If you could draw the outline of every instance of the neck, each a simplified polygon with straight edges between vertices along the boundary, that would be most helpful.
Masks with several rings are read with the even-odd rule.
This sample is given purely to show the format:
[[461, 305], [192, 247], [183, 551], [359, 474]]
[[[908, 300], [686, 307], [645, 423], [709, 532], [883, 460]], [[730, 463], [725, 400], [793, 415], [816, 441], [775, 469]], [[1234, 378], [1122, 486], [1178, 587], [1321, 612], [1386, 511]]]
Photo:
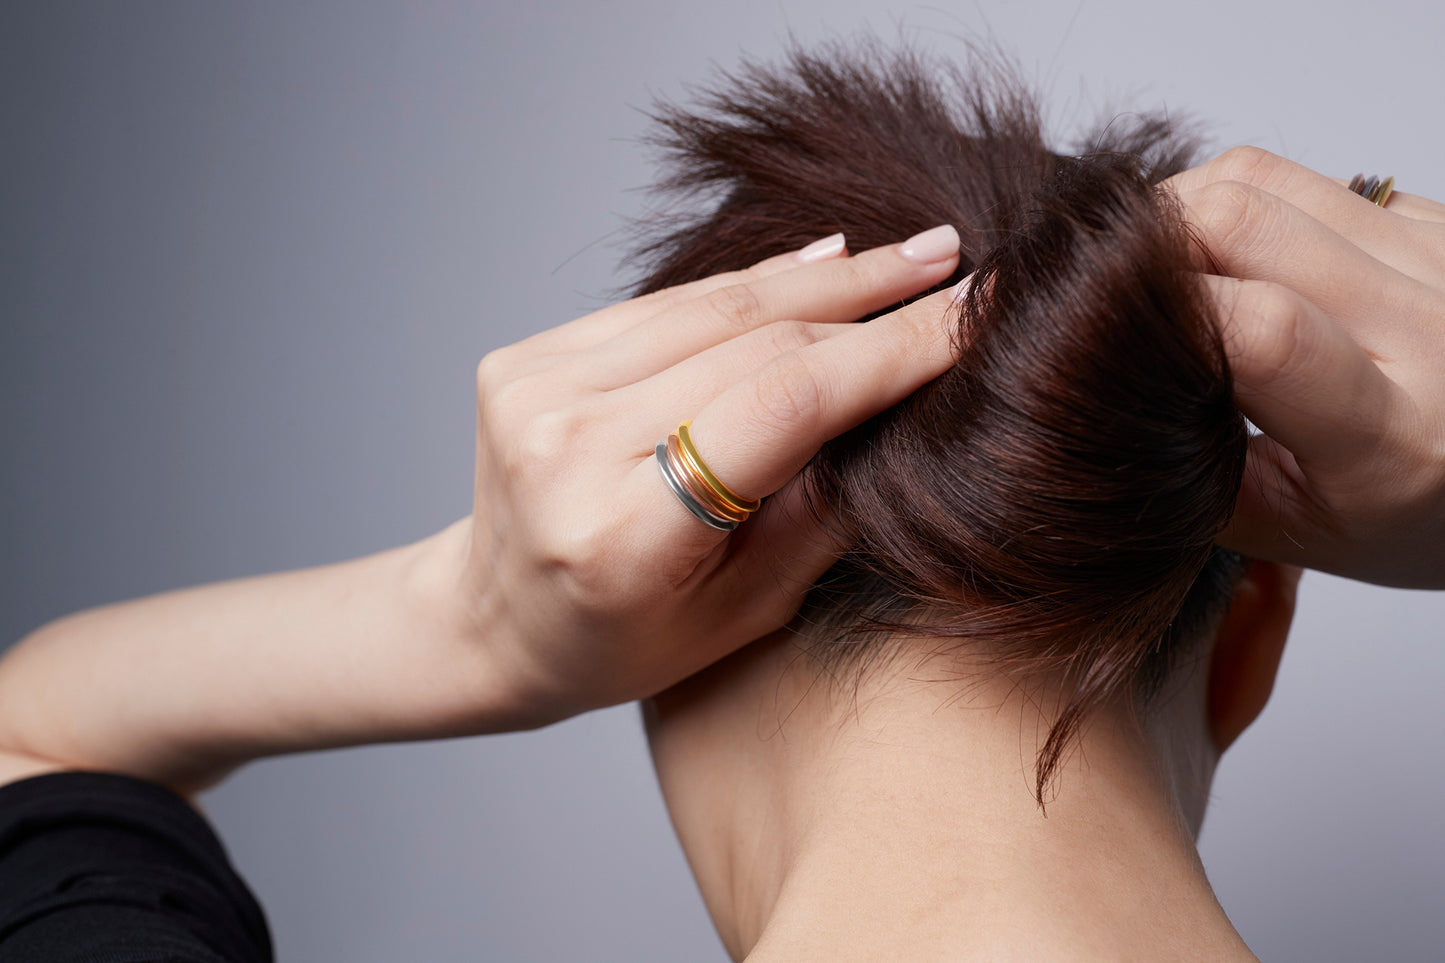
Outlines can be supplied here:
[[1016, 687], [999, 679], [961, 679], [958, 666], [898, 664], [872, 670], [858, 687], [839, 691], [779, 636], [657, 700], [653, 720], [654, 751], [670, 811], [720, 933], [733, 957], [758, 961], [1001, 958], [1081, 960], [1253, 959], [1213, 896], [1197, 856], [1178, 777], [1124, 708], [1093, 717], [1041, 808], [1031, 792], [1036, 741], [1047, 733], [1051, 717]]

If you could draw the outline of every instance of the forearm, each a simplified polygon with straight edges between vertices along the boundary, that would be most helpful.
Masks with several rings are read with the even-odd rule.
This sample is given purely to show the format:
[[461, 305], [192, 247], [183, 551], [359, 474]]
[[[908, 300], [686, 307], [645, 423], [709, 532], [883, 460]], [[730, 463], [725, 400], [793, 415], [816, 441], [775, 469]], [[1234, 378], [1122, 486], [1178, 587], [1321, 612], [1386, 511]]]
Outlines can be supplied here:
[[52, 622], [29, 635], [0, 661], [0, 749], [68, 766], [120, 771], [189, 791], [213, 783], [244, 761], [267, 755], [354, 744], [486, 732], [504, 700], [483, 639], [462, 618], [455, 600], [467, 535], [463, 522], [421, 542], [343, 563], [186, 589], [89, 610]]
[[[0, 754], [25, 757], [18, 764], [116, 770], [193, 792], [258, 756], [378, 741], [477, 734], [546, 724], [585, 710], [655, 694], [785, 622], [837, 551], [824, 523], [800, 509], [791, 481], [822, 442], [899, 401], [947, 368], [951, 331], [943, 321], [955, 295], [943, 290], [842, 335], [838, 319], [863, 317], [941, 283], [957, 267], [958, 234], [942, 225], [905, 242], [847, 257], [841, 239], [826, 239], [823, 255], [806, 249], [618, 305], [489, 355], [478, 368], [478, 431], [473, 503], [483, 512], [417, 544], [342, 564], [197, 588], [83, 612], [40, 628], [0, 660]], [[751, 439], [711, 464], [747, 493], [781, 493], [734, 539], [700, 522], [664, 484], [645, 445], [661, 427], [636, 398], [693, 397], [711, 439]], [[799, 349], [795, 317], [804, 304], [812, 321]], [[593, 349], [616, 364], [609, 372], [589, 360]], [[761, 436], [742, 428], [769, 425]]]

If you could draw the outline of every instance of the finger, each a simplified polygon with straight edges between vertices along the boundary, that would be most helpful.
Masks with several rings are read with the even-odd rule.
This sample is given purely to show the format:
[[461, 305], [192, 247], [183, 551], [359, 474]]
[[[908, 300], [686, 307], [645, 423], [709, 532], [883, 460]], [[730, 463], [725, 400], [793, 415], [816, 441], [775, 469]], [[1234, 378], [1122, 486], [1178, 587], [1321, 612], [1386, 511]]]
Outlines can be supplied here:
[[779, 627], [798, 610], [809, 588], [830, 568], [848, 541], [832, 527], [831, 518], [817, 514], [827, 508], [810, 504], [805, 492], [805, 480], [800, 474], [766, 500], [762, 508], [733, 534], [728, 555], [710, 577], [702, 602], [706, 609], [740, 619], [734, 642], [745, 643]]
[[807, 265], [847, 256], [846, 242], [843, 234], [834, 234], [814, 242], [801, 249], [770, 257], [744, 269], [725, 272], [630, 299], [607, 307], [571, 322], [535, 335], [518, 344], [527, 346], [529, 353], [554, 355], [559, 353], [584, 351], [615, 336], [623, 331], [676, 305], [703, 297], [715, 290], [762, 279]]
[[[1382, 456], [1367, 478], [1324, 491], [1286, 448], [1263, 435], [1250, 439], [1249, 460], [1234, 517], [1219, 542], [1244, 554], [1304, 566], [1378, 584], [1407, 588], [1439, 588], [1445, 585], [1445, 571], [1436, 563], [1442, 532], [1438, 512], [1438, 482], [1428, 473], [1423, 478], [1409, 460]], [[1403, 516], [1398, 511], [1411, 501], [1411, 489], [1425, 498]], [[1426, 444], [1431, 451], [1440, 451], [1438, 430]], [[1393, 496], [1404, 496], [1394, 505], [1379, 504]]]
[[957, 265], [960, 244], [956, 230], [946, 225], [923, 233], [905, 242], [720, 289], [677, 306], [626, 331], [592, 351], [585, 360], [585, 372], [579, 372], [589, 385], [607, 391], [645, 379], [713, 346], [763, 326], [785, 320], [819, 323], [847, 323], [889, 306], [945, 280]]
[[1223, 334], [1239, 406], [1255, 425], [1290, 451], [1305, 470], [1336, 470], [1362, 463], [1365, 456], [1390, 435], [1401, 401], [1399, 387], [1376, 365], [1350, 335], [1308, 299], [1286, 287], [1274, 283], [1205, 276], [1206, 287], [1219, 308]]
[[[1292, 161], [1257, 148], [1237, 148], [1200, 167], [1183, 172], [1166, 182], [1184, 197], [1207, 203], [1222, 193], [1201, 190], [1212, 185], [1243, 184], [1280, 198], [1319, 222], [1371, 256], [1405, 274], [1437, 286], [1445, 279], [1445, 207], [1425, 201], [1423, 207], [1440, 207], [1439, 218], [1408, 197], [1392, 198], [1388, 211], [1350, 191], [1344, 182], [1324, 176]], [[1398, 216], [1414, 209], [1432, 223], [1420, 223]], [[1195, 221], [1198, 213], [1186, 202], [1186, 220]]]
[[1205, 163], [1169, 178], [1166, 185], [1181, 193], [1219, 182], [1230, 181], [1245, 183], [1281, 197], [1354, 240], [1348, 229], [1351, 224], [1370, 225], [1363, 233], [1371, 234], [1399, 221], [1381, 215], [1386, 213], [1416, 220], [1445, 224], [1445, 205], [1425, 198], [1400, 192], [1393, 193], [1384, 209], [1349, 190], [1347, 180], [1328, 177], [1302, 165], [1257, 147], [1246, 146], [1232, 149]]
[[745, 498], [773, 493], [796, 474], [824, 442], [897, 402], [950, 367], [954, 360], [952, 290], [928, 296], [877, 320], [847, 328], [844, 334], [784, 354], [726, 390], [693, 417], [692, 436], [702, 458], [725, 485]]
[[[1366, 201], [1378, 209], [1416, 221], [1445, 225], [1445, 205], [1431, 199], [1397, 190], [1392, 190], [1386, 203], [1383, 206]], [[1361, 196], [1348, 189], [1349, 181], [1341, 178], [1330, 178], [1331, 181], [1343, 187], [1357, 198]]]
[[1218, 182], [1182, 195], [1194, 231], [1215, 262], [1219, 272], [1244, 279], [1269, 281], [1288, 286], [1349, 327], [1350, 333], [1373, 353], [1389, 357], [1393, 341], [1432, 323], [1430, 315], [1439, 309], [1440, 293], [1374, 258], [1325, 225], [1279, 197], [1240, 182]]
[[1320, 556], [1323, 547], [1317, 533], [1328, 528], [1319, 524], [1320, 519], [1310, 517], [1307, 480], [1290, 452], [1266, 434], [1250, 438], [1245, 472], [1232, 517], [1218, 539], [1220, 545], [1248, 556], [1295, 564], [1305, 564], [1321, 569], [1329, 567]]
[[1389, 553], [1381, 558], [1362, 554], [1357, 540], [1350, 537], [1337, 509], [1317, 491], [1290, 451], [1266, 435], [1250, 438], [1247, 466], [1233, 517], [1219, 538], [1219, 544], [1246, 555], [1392, 585], [1419, 584], [1418, 562], [1407, 553]]
[[778, 357], [830, 338], [845, 336], [853, 327], [845, 324], [811, 323], [790, 320], [772, 323], [707, 349], [641, 381], [606, 393], [603, 402], [615, 410], [618, 418], [626, 418], [636, 423], [640, 441], [663, 437], [726, 390]]

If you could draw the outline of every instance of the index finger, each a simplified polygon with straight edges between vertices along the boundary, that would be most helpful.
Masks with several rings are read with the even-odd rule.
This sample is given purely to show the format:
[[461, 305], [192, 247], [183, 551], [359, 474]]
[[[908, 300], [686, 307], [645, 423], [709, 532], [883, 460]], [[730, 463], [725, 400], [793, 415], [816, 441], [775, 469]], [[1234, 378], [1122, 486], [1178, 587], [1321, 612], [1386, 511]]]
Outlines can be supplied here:
[[723, 272], [609, 305], [578, 319], [534, 335], [517, 344], [539, 354], [553, 354], [582, 351], [601, 343], [673, 306], [701, 297], [715, 290], [762, 279], [800, 267], [848, 255], [844, 234], [834, 234], [814, 242], [801, 249], [772, 256], [743, 269]]
[[1347, 181], [1329, 177], [1296, 162], [1257, 147], [1244, 146], [1234, 148], [1209, 161], [1168, 178], [1164, 183], [1180, 194], [1223, 181], [1241, 182], [1279, 196], [1344, 234], [1351, 225], [1359, 226], [1365, 234], [1377, 234], [1395, 219], [1382, 216], [1382, 212], [1422, 221], [1445, 223], [1445, 205], [1422, 197], [1397, 191], [1392, 194], [1385, 209], [1367, 201], [1348, 189]]
[[1194, 205], [1189, 214], [1191, 226], [1221, 272], [1238, 278], [1276, 282], [1296, 290], [1344, 325], [1363, 346], [1379, 357], [1398, 357], [1412, 349], [1412, 343], [1431, 330], [1440, 295], [1425, 272], [1423, 280], [1398, 262], [1414, 263], [1416, 271], [1428, 271], [1419, 258], [1431, 255], [1429, 246], [1410, 243], [1394, 264], [1371, 256], [1356, 243], [1276, 194], [1236, 181], [1223, 181], [1182, 194], [1183, 201]]

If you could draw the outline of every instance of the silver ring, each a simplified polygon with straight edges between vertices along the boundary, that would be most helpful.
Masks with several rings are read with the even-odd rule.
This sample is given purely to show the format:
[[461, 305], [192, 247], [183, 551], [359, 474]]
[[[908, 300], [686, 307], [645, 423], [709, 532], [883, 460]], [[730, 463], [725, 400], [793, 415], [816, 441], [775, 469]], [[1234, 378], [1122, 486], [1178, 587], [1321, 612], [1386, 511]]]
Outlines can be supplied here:
[[713, 528], [723, 531], [730, 532], [736, 529], [739, 523], [716, 515], [694, 497], [675, 474], [668, 455], [667, 442], [663, 441], [656, 446], [655, 453], [660, 473], [671, 490], [687, 509], [696, 517]]

